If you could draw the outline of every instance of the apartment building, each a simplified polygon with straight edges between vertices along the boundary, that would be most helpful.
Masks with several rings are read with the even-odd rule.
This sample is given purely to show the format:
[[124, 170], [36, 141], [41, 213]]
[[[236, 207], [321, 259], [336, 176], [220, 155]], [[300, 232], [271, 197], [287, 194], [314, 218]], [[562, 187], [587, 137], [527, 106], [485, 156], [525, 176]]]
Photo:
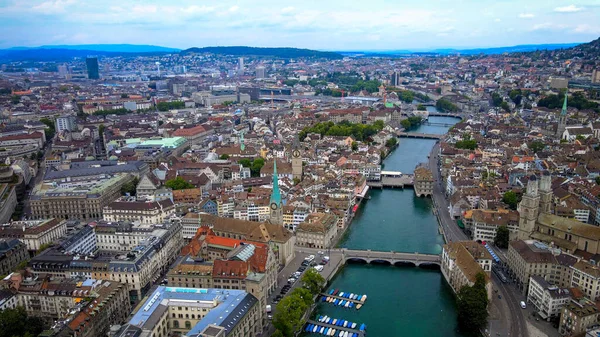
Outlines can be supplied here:
[[335, 214], [329, 213], [312, 213], [306, 217], [305, 221], [299, 224], [296, 230], [296, 246], [323, 249], [330, 248], [338, 232], [338, 218]]
[[594, 301], [600, 297], [600, 270], [595, 262], [582, 260], [578, 260], [575, 264], [571, 266], [572, 271], [571, 284], [572, 287], [577, 287], [583, 291], [587, 297]]
[[565, 288], [560, 288], [547, 282], [544, 278], [538, 275], [534, 275], [530, 278], [527, 302], [533, 305], [540, 317], [549, 321], [555, 317], [559, 317], [563, 307], [570, 302], [572, 297], [569, 289]]
[[498, 227], [505, 226], [509, 229], [509, 235], [511, 239], [515, 238], [518, 234], [519, 216], [518, 212], [510, 210], [486, 210], [477, 209], [473, 210], [471, 218], [472, 222], [471, 228], [472, 234], [472, 239], [476, 241], [494, 241]]
[[28, 261], [30, 257], [28, 252], [27, 247], [24, 243], [17, 239], [13, 238], [6, 239], [0, 239], [0, 275], [6, 275], [10, 273], [14, 268], [23, 262]]
[[559, 333], [564, 336], [574, 336], [586, 332], [587, 328], [599, 324], [600, 311], [594, 302], [588, 299], [584, 298], [579, 300], [572, 300], [562, 308], [559, 326]]
[[50, 219], [19, 221], [14, 221], [3, 225], [0, 229], [0, 238], [13, 238], [18, 239], [24, 243], [31, 254], [35, 253], [37, 251], [43, 246], [56, 242], [66, 234], [67, 230], [66, 221], [61, 219], [52, 218]]

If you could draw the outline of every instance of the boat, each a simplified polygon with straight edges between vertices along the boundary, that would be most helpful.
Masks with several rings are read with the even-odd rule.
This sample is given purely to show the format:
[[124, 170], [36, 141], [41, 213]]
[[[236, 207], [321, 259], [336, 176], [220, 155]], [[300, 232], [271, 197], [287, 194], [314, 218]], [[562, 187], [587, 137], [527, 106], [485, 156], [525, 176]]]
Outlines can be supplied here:
[[314, 334], [317, 330], [318, 326], [316, 325], [314, 325], [312, 331]]
[[353, 308], [354, 306], [354, 302], [350, 302], [349, 305], [350, 308]]
[[343, 337], [344, 335], [344, 331], [340, 331], [339, 336], [339, 337]]
[[340, 292], [338, 296], [340, 297], [344, 297], [344, 292]]
[[324, 335], [328, 335], [329, 333], [330, 328], [326, 327], [324, 333]]
[[351, 293], [349, 297], [349, 299], [353, 299], [354, 295], [354, 293]]
[[337, 319], [333, 319], [332, 323], [330, 324], [335, 325], [336, 324], [338, 320]]
[[343, 322], [344, 321], [340, 319], [340, 321], [339, 319], [336, 325], [337, 326], [341, 326]]
[[339, 300], [338, 299], [334, 299], [333, 304], [336, 305], [337, 305], [337, 304]]
[[352, 302], [348, 301], [347, 301], [344, 306], [344, 307], [348, 308], [350, 303]]
[[361, 302], [362, 302], [366, 301], [367, 297], [367, 295], [363, 295], [361, 298]]
[[334, 336], [334, 335], [336, 331], [336, 329], [331, 329], [329, 335], [330, 336]]
[[320, 323], [323, 318], [322, 314], [321, 316], [320, 314], [317, 320], [318, 320]]
[[323, 296], [321, 298], [321, 302], [325, 302], [327, 299], [327, 297]]
[[320, 329], [319, 333], [322, 334], [323, 334], [325, 327], [320, 327]]
[[350, 332], [346, 331], [344, 333], [344, 337], [348, 337], [349, 333]]
[[356, 307], [357, 311], [358, 310], [362, 307], [362, 304], [357, 304]]
[[351, 328], [354, 329], [356, 328], [357, 324], [356, 323], [352, 323]]
[[363, 322], [360, 326], [359, 331], [364, 331], [366, 330], [366, 326]]
[[312, 324], [307, 324], [304, 330], [304, 331], [308, 332], [310, 328], [310, 325]]
[[337, 295], [338, 291], [338, 289], [335, 289], [333, 293], [334, 296]]
[[333, 294], [335, 290], [333, 289], [331, 289], [328, 293], [329, 295], [333, 295]]
[[361, 295], [356, 294], [355, 294], [354, 298], [355, 300]]
[[344, 328], [347, 327], [348, 321], [344, 320], [343, 325]]

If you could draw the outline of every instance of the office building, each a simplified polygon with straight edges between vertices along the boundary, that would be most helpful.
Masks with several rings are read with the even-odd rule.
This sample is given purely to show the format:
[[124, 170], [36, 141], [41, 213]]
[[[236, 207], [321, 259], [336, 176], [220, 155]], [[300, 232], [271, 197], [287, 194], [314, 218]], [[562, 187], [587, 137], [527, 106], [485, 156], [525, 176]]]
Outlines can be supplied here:
[[76, 130], [75, 116], [60, 116], [62, 117], [57, 117], [55, 123], [55, 128], [57, 133], [62, 133], [63, 131], [67, 131], [71, 132]]
[[222, 337], [226, 336], [239, 337], [254, 337], [261, 333], [262, 329], [259, 322], [259, 311], [263, 310], [259, 305], [255, 297], [242, 290], [231, 290], [169, 287], [159, 286], [140, 307], [131, 320], [116, 333], [114, 337], [149, 336], [164, 337], [176, 334], [192, 337]]
[[255, 77], [258, 79], [262, 79], [265, 78], [265, 67], [263, 66], [258, 66], [255, 71], [256, 71]]
[[299, 224], [296, 230], [296, 245], [302, 247], [325, 249], [331, 248], [332, 242], [336, 236], [338, 231], [338, 225], [337, 227], [338, 217], [332, 213], [312, 213], [306, 217], [305, 221]]
[[100, 78], [99, 74], [99, 70], [98, 61], [97, 57], [87, 57], [86, 60], [86, 66], [88, 75], [88, 79], [98, 79]]
[[32, 254], [36, 252], [43, 246], [51, 243], [56, 242], [66, 234], [67, 229], [65, 220], [53, 218], [39, 220], [14, 221], [2, 226], [0, 232], [0, 238], [12, 238], [17, 239], [25, 243], [27, 249]]
[[164, 222], [164, 221], [175, 213], [175, 205], [171, 199], [166, 199], [159, 201], [139, 201], [134, 197], [121, 197], [103, 208], [103, 220], [109, 222], [127, 221], [134, 222], [138, 222], [142, 224], [156, 224]]
[[238, 62], [238, 69], [240, 73], [243, 73], [244, 71], [244, 59], [243, 57], [239, 57]]
[[24, 243], [19, 240], [15, 238], [9, 238], [5, 239], [0, 239], [0, 275], [6, 275], [10, 273], [14, 268], [23, 262], [28, 261], [30, 257], [28, 252], [27, 247]]

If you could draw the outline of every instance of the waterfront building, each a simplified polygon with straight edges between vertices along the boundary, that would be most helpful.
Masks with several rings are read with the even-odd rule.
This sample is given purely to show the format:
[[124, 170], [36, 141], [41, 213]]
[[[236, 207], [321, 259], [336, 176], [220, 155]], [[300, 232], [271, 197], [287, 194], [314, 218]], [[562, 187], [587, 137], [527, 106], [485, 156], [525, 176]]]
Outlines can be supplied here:
[[471, 241], [460, 241], [446, 244], [443, 246], [441, 271], [448, 283], [456, 294], [465, 285], [471, 286], [475, 284], [477, 274], [482, 272], [485, 276], [487, 293], [490, 300], [492, 295], [492, 285], [490, 275], [492, 264], [492, 257], [482, 244]]
[[571, 287], [572, 266], [577, 262], [577, 258], [573, 256], [563, 253], [558, 249], [552, 248], [540, 242], [531, 240], [525, 241], [517, 240], [509, 243], [508, 256], [507, 263], [513, 275], [517, 280], [517, 284], [524, 294], [529, 288], [529, 281], [532, 275], [538, 275], [542, 277], [550, 283], [562, 287]]
[[337, 235], [338, 231], [338, 217], [332, 213], [312, 213], [307, 216], [304, 222], [300, 223], [296, 229], [296, 245], [302, 247], [325, 249], [331, 248], [334, 239]]
[[585, 333], [588, 328], [598, 324], [600, 316], [600, 312], [595, 303], [585, 298], [577, 300], [573, 299], [566, 305], [562, 308], [559, 326], [559, 333], [563, 336], [575, 336], [582, 333]]
[[414, 171], [414, 188], [415, 194], [419, 197], [425, 197], [433, 195], [433, 189], [434, 181], [432, 172], [424, 166], [420, 165]]
[[28, 252], [27, 247], [24, 243], [19, 240], [15, 238], [8, 238], [4, 239], [0, 239], [0, 275], [6, 275], [10, 273], [13, 269], [23, 262], [28, 261], [30, 257]]
[[23, 242], [32, 255], [40, 249], [40, 247], [50, 244], [57, 241], [64, 236], [67, 230], [66, 221], [61, 219], [53, 218], [49, 219], [34, 220], [20, 221], [14, 221], [3, 225], [0, 231], [0, 238], [14, 238]]
[[530, 278], [527, 298], [527, 302], [533, 305], [536, 311], [542, 319], [550, 320], [556, 317], [559, 317], [563, 307], [571, 301], [571, 293], [569, 289], [564, 288], [560, 288], [547, 282], [541, 275], [534, 275]]
[[100, 219], [102, 216], [103, 208], [118, 198], [121, 194], [121, 187], [134, 179], [133, 175], [126, 173], [121, 173], [110, 175], [102, 175], [94, 177], [79, 177], [60, 182], [44, 182], [37, 185], [32, 192], [30, 200], [32, 217], [38, 219], [54, 217], [65, 219], [77, 219], [81, 220]]
[[117, 332], [114, 337], [148, 336], [165, 337], [175, 333], [191, 337], [211, 337], [234, 336], [254, 337], [263, 332], [259, 318], [259, 311], [263, 310], [255, 297], [242, 290], [234, 290], [168, 287], [159, 286], [139, 308], [130, 321]]
[[155, 224], [164, 222], [168, 218], [175, 214], [175, 203], [170, 199], [166, 199], [159, 201], [137, 201], [135, 197], [121, 197], [103, 208], [103, 220], [109, 222], [127, 221], [134, 222], [139, 222], [143, 224]]

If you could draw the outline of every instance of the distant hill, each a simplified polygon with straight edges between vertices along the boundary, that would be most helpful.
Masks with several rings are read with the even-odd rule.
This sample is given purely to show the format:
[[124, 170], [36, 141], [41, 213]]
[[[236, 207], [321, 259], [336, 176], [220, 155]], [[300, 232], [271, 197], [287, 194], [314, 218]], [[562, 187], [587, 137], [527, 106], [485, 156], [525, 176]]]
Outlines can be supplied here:
[[384, 56], [409, 55], [430, 55], [434, 54], [441, 55], [461, 54], [462, 55], [488, 54], [489, 55], [518, 52], [527, 52], [539, 50], [553, 50], [570, 48], [581, 44], [577, 43], [568, 43], [566, 44], [550, 44], [528, 45], [520, 45], [504, 47], [485, 48], [465, 49], [454, 49], [450, 48], [440, 49], [416, 49], [412, 50], [408, 49], [398, 50], [376, 51], [350, 51], [338, 52], [341, 54], [351, 56], [361, 55], [364, 56]]
[[7, 49], [9, 50], [21, 50], [44, 49], [80, 50], [91, 51], [126, 53], [137, 53], [160, 52], [179, 52], [181, 49], [158, 46], [150, 45], [117, 44], [85, 44], [81, 45], [47, 45], [36, 47], [15, 47]]
[[314, 58], [337, 59], [343, 58], [343, 56], [336, 52], [326, 52], [307, 49], [291, 48], [267, 48], [240, 46], [228, 46], [224, 47], [208, 47], [198, 48], [196, 47], [187, 49], [182, 51], [181, 54], [198, 53], [207, 53], [238, 56], [264, 56], [284, 58]]
[[45, 49], [8, 49], [0, 50], [0, 61], [42, 61], [46, 62], [51, 61], [68, 61], [76, 57], [84, 58], [91, 55], [98, 56], [107, 56], [111, 57], [120, 56], [155, 55], [161, 55], [168, 54], [168, 52], [115, 52], [92, 50], [57, 49]]

